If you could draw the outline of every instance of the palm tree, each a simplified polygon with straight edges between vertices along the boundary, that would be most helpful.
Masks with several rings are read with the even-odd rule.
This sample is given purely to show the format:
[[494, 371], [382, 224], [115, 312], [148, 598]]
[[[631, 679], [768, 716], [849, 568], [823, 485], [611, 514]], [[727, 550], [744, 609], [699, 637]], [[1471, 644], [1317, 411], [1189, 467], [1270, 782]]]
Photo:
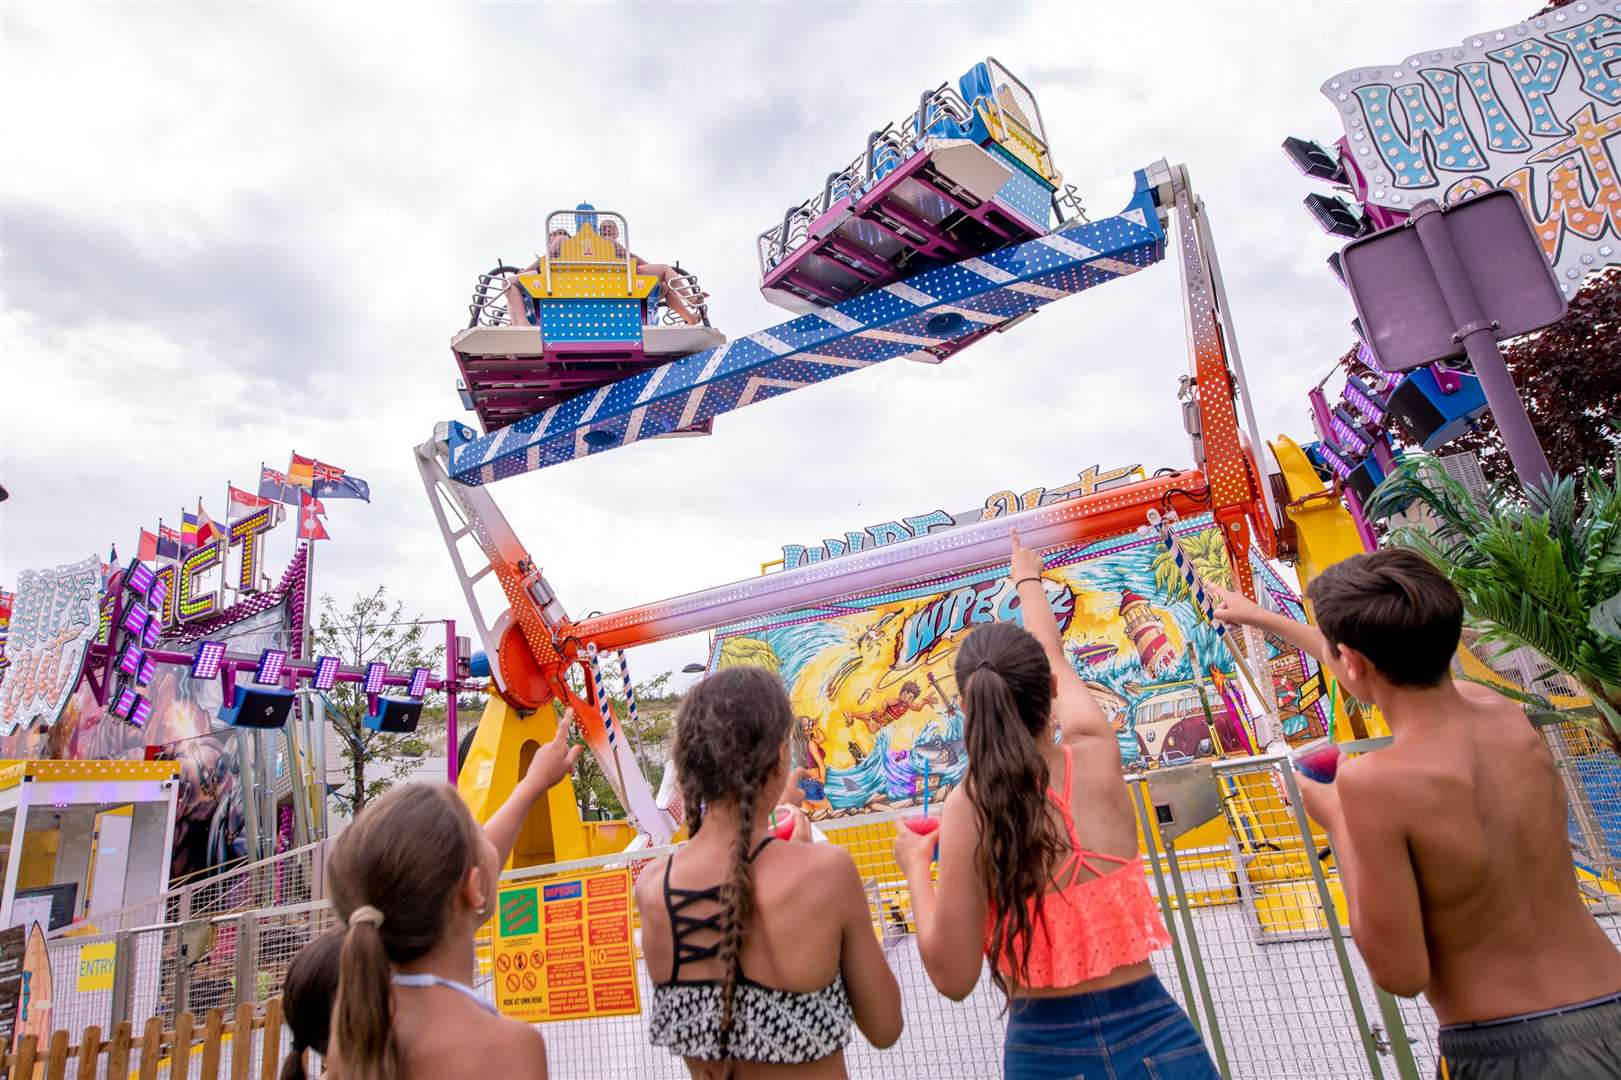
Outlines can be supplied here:
[[[1226, 588], [1233, 588], [1233, 579], [1223, 539], [1219, 528], [1212, 527], [1176, 537], [1180, 547], [1202, 581]], [[1155, 555], [1152, 565], [1156, 587], [1169, 604], [1191, 599], [1191, 590], [1169, 551], [1162, 548]]]
[[1450, 578], [1463, 597], [1467, 616], [1483, 630], [1486, 639], [1533, 647], [1582, 686], [1600, 713], [1595, 727], [1621, 758], [1621, 483], [1610, 483], [1591, 465], [1581, 479], [1560, 476], [1546, 487], [1524, 493], [1497, 487], [1481, 502], [1446, 474], [1436, 458], [1412, 455], [1404, 459], [1369, 500], [1369, 517], [1384, 518], [1415, 501], [1430, 511], [1432, 522], [1395, 528], [1392, 538], [1421, 552]]

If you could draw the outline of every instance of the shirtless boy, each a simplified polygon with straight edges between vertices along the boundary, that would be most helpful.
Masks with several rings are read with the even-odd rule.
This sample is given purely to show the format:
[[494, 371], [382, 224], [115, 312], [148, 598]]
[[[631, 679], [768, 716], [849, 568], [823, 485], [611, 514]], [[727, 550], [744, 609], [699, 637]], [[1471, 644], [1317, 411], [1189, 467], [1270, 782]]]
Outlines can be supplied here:
[[1551, 1080], [1621, 1077], [1621, 954], [1582, 903], [1568, 842], [1566, 794], [1547, 747], [1519, 708], [1488, 689], [1452, 681], [1449, 667], [1461, 633], [1462, 602], [1453, 586], [1418, 553], [1396, 547], [1349, 559], [1324, 571], [1308, 589], [1319, 627], [1298, 624], [1224, 590], [1216, 614], [1226, 623], [1258, 626], [1315, 656], [1357, 700], [1379, 706], [1395, 738], [1387, 748], [1342, 762], [1331, 786], [1298, 778], [1306, 810], [1328, 830], [1344, 886], [1353, 937], [1376, 983], [1397, 996], [1425, 995], [1441, 1021], [1439, 1076], [1454, 1080], [1536, 1077]]

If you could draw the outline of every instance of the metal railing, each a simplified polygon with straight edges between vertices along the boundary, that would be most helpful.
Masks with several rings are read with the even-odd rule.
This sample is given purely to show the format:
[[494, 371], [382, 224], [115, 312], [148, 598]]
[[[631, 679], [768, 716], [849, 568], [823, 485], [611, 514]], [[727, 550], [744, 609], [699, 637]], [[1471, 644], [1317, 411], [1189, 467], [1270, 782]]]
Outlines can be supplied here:
[[328, 841], [318, 841], [233, 870], [179, 886], [157, 896], [111, 911], [93, 914], [85, 920], [50, 931], [48, 938], [69, 937], [88, 940], [86, 934], [107, 934], [131, 927], [184, 922], [223, 914], [304, 903], [324, 897], [322, 878]]
[[514, 321], [507, 299], [506, 290], [520, 271], [515, 267], [500, 265], [489, 271], [479, 275], [476, 281], [469, 307], [470, 317], [468, 329], [480, 326], [491, 327], [513, 325]]
[[[677, 264], [671, 268], [676, 272], [664, 285], [666, 289], [677, 294], [690, 310], [697, 314], [702, 325], [710, 325], [707, 301], [708, 295], [701, 287], [695, 274], [686, 271]], [[687, 325], [686, 320], [670, 306], [668, 297], [661, 297], [660, 321], [666, 325]]]
[[[932, 127], [946, 119], [967, 127], [981, 106], [1038, 157], [1045, 159], [1048, 152], [1044, 125], [1033, 96], [1026, 86], [992, 58], [987, 62], [992, 74], [992, 93], [967, 102], [953, 86], [945, 84], [922, 93], [917, 110], [868, 134], [864, 152], [845, 166], [830, 173], [821, 192], [787, 209], [781, 223], [758, 234], [756, 244], [762, 277], [808, 240], [810, 225], [845, 197], [857, 198], [922, 147]], [[1029, 122], [1009, 112], [1009, 104]]]

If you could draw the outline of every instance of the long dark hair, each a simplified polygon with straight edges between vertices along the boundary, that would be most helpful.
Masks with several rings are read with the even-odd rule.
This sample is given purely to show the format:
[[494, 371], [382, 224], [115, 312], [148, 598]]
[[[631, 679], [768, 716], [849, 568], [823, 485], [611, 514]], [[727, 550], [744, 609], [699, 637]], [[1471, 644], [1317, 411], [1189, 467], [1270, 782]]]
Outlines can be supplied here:
[[341, 928], [333, 928], [306, 944], [295, 956], [287, 970], [282, 993], [283, 1013], [292, 1037], [291, 1051], [281, 1070], [280, 1080], [306, 1080], [304, 1052], [312, 1049], [323, 1056], [327, 1055], [331, 1018], [338, 986], [340, 955], [345, 936]]
[[[964, 785], [980, 826], [979, 867], [994, 915], [989, 945], [993, 980], [1009, 996], [1026, 979], [1034, 924], [1039, 920], [1048, 881], [1069, 843], [1047, 795], [1050, 771], [1037, 743], [1048, 731], [1052, 706], [1052, 670], [1041, 644], [1025, 630], [1009, 623], [992, 623], [975, 628], [958, 651], [955, 670], [965, 712], [965, 739], [969, 762]], [[1000, 967], [1004, 956], [1010, 961], [1005, 974]]]
[[723, 1054], [732, 1028], [735, 991], [740, 972], [740, 955], [753, 912], [750, 848], [753, 824], [762, 799], [776, 795], [762, 790], [765, 780], [773, 773], [794, 726], [794, 715], [779, 677], [759, 667], [737, 667], [722, 671], [691, 688], [678, 708], [673, 759], [693, 836], [702, 828], [704, 809], [727, 803], [736, 805], [738, 832], [733, 844], [728, 875], [720, 890], [720, 944], [717, 958], [723, 969], [719, 1041]]
[[[445, 784], [419, 783], [396, 788], [366, 806], [339, 838], [327, 864], [333, 905], [345, 926], [338, 987], [331, 1032], [337, 1074], [344, 1080], [393, 1080], [403, 1072], [393, 1025], [392, 964], [407, 963], [428, 953], [444, 936], [453, 895], [478, 860], [480, 829], [454, 789]], [[355, 912], [369, 906], [382, 915], [380, 924], [369, 911]]]

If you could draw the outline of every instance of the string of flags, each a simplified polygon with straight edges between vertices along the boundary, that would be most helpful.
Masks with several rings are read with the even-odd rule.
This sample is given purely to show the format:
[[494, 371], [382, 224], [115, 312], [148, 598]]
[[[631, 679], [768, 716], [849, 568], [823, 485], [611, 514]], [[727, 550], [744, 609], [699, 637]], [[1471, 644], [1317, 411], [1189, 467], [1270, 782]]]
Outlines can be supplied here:
[[[323, 499], [353, 499], [370, 502], [369, 482], [348, 473], [345, 469], [293, 453], [287, 471], [279, 471], [262, 464], [257, 491], [248, 491], [227, 483], [226, 523], [277, 502], [297, 509], [297, 534], [300, 539], [313, 540], [331, 539], [323, 520], [326, 510]], [[156, 530], [140, 529], [137, 556], [140, 560], [179, 559], [199, 547], [225, 535], [225, 529], [209, 515], [199, 497], [195, 511], [182, 510], [179, 528], [165, 524], [160, 517]]]

